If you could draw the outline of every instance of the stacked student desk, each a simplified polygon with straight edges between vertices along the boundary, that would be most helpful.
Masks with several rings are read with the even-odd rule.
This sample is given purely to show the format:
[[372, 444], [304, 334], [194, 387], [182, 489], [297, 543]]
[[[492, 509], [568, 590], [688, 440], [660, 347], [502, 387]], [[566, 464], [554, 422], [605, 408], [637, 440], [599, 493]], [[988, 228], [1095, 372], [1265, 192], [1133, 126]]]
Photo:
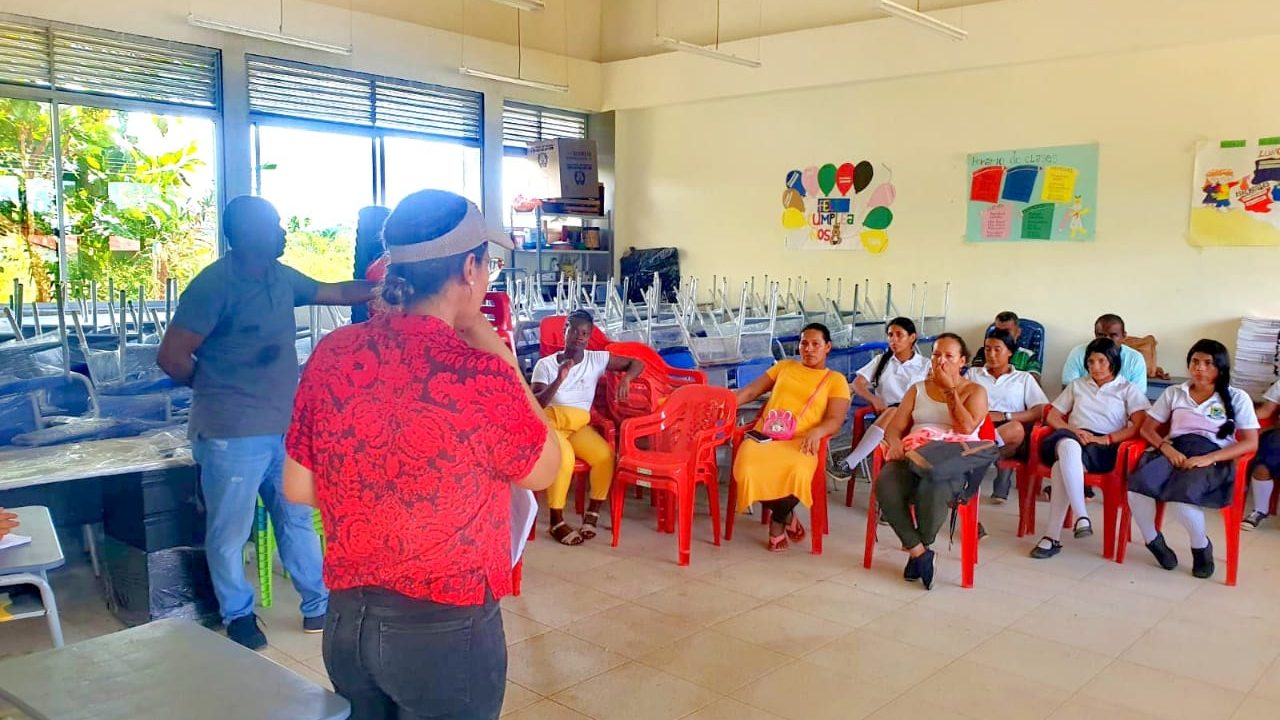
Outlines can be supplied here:
[[[182, 429], [149, 436], [91, 441], [48, 447], [0, 451], [0, 507], [45, 505], [59, 527], [84, 526], [86, 542], [97, 571], [101, 570], [108, 605], [121, 621], [132, 626], [163, 617], [182, 617], [204, 621], [215, 621], [217, 608], [203, 552], [204, 516], [198, 493], [198, 474]], [[95, 526], [102, 522], [104, 535], [99, 554]]]

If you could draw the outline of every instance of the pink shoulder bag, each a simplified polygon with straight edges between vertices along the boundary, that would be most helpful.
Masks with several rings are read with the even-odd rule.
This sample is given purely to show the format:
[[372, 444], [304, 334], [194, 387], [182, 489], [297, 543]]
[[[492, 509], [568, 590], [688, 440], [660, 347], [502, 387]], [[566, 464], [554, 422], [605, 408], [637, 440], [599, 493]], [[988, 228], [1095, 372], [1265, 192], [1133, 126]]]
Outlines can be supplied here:
[[828, 370], [798, 415], [794, 415], [788, 410], [772, 409], [765, 415], [760, 431], [770, 439], [783, 441], [793, 439], [795, 435], [798, 418], [805, 414], [830, 377], [832, 371]]

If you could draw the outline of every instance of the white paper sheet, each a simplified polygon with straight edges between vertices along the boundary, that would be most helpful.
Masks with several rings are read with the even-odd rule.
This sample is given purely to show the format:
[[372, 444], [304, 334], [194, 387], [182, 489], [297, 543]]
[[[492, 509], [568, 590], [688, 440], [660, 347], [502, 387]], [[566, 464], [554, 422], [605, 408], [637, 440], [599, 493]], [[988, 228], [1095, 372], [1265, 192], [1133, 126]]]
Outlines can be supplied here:
[[32, 541], [32, 537], [16, 534], [9, 534], [0, 539], [0, 551], [12, 547], [16, 547], [28, 544]]
[[511, 516], [510, 520], [512, 563], [513, 567], [519, 562], [538, 514], [538, 506], [533, 491], [518, 487], [512, 484]]

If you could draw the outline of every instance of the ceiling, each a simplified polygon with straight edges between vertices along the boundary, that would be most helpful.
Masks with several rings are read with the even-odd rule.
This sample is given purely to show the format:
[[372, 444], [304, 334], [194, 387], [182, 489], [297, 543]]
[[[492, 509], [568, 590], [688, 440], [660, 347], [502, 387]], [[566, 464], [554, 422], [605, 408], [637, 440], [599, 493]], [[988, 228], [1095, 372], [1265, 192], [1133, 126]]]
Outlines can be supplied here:
[[[524, 12], [487, 0], [314, 0], [326, 4], [493, 41], [516, 44], [518, 36], [525, 47], [606, 63], [666, 52], [654, 46], [653, 36], [661, 34], [704, 45], [734, 40], [883, 18], [884, 14], [876, 10], [877, 0], [546, 0], [546, 11]], [[899, 0], [903, 4], [929, 11], [980, 4], [989, 0]]]
[[[732, 41], [834, 25], [886, 18], [877, 8], [877, 0], [602, 0], [601, 25], [601, 61], [608, 62], [666, 52], [653, 44], [654, 35], [669, 36], [703, 45], [713, 45], [717, 38], [717, 24], [720, 41]], [[990, 0], [899, 0], [902, 4], [928, 11], [979, 4]]]

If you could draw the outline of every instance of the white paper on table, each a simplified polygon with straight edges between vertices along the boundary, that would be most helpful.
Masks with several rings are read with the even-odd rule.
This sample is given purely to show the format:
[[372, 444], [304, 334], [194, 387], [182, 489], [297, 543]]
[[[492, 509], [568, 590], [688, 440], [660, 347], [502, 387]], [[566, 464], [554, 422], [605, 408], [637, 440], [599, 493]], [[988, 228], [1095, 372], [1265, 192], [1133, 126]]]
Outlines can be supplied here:
[[512, 485], [511, 514], [510, 518], [512, 563], [513, 567], [519, 562], [531, 531], [535, 524], [538, 511], [538, 506], [533, 492], [529, 490]]
[[15, 534], [10, 534], [0, 539], [0, 550], [25, 545], [31, 543], [32, 537]]

